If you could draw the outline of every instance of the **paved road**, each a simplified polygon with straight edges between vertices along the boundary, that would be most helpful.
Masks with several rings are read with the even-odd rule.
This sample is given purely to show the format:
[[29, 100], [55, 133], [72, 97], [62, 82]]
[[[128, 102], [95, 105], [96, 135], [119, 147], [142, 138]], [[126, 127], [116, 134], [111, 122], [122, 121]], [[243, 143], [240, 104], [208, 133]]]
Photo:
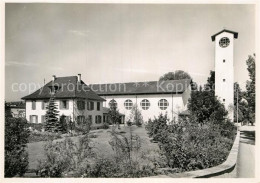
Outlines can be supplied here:
[[255, 127], [253, 126], [244, 126], [240, 127], [240, 142], [237, 165], [237, 177], [240, 178], [254, 178], [255, 176]]
[[233, 170], [231, 172], [216, 176], [211, 178], [254, 178], [255, 176], [255, 130], [255, 126], [243, 126], [241, 127], [240, 128], [240, 138], [239, 151], [238, 155], [237, 164]]

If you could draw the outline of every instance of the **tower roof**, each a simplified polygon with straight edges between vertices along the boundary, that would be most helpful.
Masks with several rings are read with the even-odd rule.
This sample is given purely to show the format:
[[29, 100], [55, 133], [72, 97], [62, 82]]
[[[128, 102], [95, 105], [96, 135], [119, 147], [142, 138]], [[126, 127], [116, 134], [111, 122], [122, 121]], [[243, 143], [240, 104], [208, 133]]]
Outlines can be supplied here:
[[212, 36], [211, 37], [212, 41], [215, 41], [215, 37], [220, 34], [224, 32], [225, 32], [231, 33], [235, 36], [233, 37], [237, 39], [238, 37], [238, 32], [230, 31], [232, 30], [223, 29], [223, 30], [217, 33]]

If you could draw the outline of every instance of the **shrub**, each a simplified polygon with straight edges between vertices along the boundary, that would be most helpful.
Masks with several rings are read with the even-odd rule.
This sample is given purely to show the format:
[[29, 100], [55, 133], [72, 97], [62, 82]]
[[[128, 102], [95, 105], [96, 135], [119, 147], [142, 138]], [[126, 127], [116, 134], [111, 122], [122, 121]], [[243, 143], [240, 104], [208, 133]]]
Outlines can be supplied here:
[[[152, 121], [149, 122], [147, 128], [152, 137], [159, 142], [159, 147], [161, 151], [163, 160], [165, 159], [167, 166], [176, 170], [177, 172], [188, 171], [212, 167], [220, 164], [225, 161], [227, 157], [232, 146], [235, 135], [235, 128], [233, 124], [229, 122], [221, 123], [216, 123], [207, 121], [203, 124], [196, 121], [192, 121], [182, 120], [177, 124], [171, 124], [166, 129], [165, 125], [160, 124], [166, 124], [168, 120], [166, 116], [159, 115], [158, 119], [156, 118]], [[227, 135], [226, 130], [230, 130]]]
[[132, 123], [129, 119], [127, 122], [127, 126], [132, 126]]
[[79, 139], [78, 145], [69, 138], [67, 138], [63, 141], [58, 142], [54, 143], [53, 141], [49, 141], [46, 145], [44, 149], [46, 158], [45, 161], [39, 161], [37, 171], [40, 177], [62, 177], [71, 172], [75, 174], [77, 174], [85, 165], [85, 163], [88, 163], [89, 158], [91, 158], [95, 157], [95, 155], [93, 151], [93, 147], [90, 145], [90, 141], [88, 135], [85, 135]]
[[29, 162], [28, 161], [28, 154], [26, 150], [26, 145], [28, 142], [28, 138], [29, 134], [28, 125], [26, 119], [22, 118], [5, 117], [5, 122], [5, 173], [4, 171], [5, 177], [12, 177], [17, 175], [22, 176], [26, 171], [28, 167]]
[[28, 123], [29, 130], [30, 129], [33, 131], [37, 131], [41, 132], [44, 128], [44, 124], [40, 123]]

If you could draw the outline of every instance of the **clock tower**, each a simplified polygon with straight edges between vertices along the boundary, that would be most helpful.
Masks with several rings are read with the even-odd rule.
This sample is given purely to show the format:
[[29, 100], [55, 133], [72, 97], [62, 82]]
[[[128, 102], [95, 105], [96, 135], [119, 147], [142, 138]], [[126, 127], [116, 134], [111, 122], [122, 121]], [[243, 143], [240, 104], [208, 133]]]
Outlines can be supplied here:
[[211, 36], [212, 41], [216, 42], [215, 43], [215, 94], [218, 98], [224, 105], [226, 109], [229, 113], [228, 112], [228, 117], [233, 123], [234, 107], [234, 64], [233, 60], [234, 46], [234, 39], [238, 39], [238, 33], [236, 32], [225, 29]]

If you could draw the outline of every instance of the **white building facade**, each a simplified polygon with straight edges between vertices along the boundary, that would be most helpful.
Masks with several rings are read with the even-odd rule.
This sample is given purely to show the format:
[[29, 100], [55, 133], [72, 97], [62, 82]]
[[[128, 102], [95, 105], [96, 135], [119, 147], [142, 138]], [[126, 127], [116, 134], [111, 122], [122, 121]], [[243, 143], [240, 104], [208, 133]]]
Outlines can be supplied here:
[[[169, 120], [172, 121], [177, 120], [180, 113], [187, 110], [187, 103], [190, 96], [191, 91], [190, 80], [177, 80], [175, 81], [167, 81], [159, 82], [153, 81], [149, 82], [129, 83], [100, 84], [90, 85], [90, 88], [106, 100], [104, 106], [105, 107], [109, 108], [112, 100], [116, 103], [118, 108], [119, 112], [125, 115], [125, 122], [130, 120], [130, 116], [133, 105], [137, 105], [142, 114], [144, 122], [147, 122], [148, 120], [158, 116], [160, 113], [167, 114]], [[161, 88], [157, 89], [159, 85]], [[119, 86], [121, 87], [119, 91]]]
[[[53, 81], [48, 83], [40, 89], [29, 95], [21, 98], [25, 100], [26, 110], [26, 119], [31, 123], [44, 123], [46, 119], [45, 118], [47, 108], [51, 95], [53, 95], [55, 104], [57, 107], [58, 115], [59, 117], [64, 116], [67, 121], [78, 122], [82, 122], [86, 120], [90, 120], [93, 126], [98, 126], [102, 125], [105, 120], [103, 114], [103, 103], [105, 100], [97, 95], [95, 92], [91, 91], [79, 77], [75, 76], [69, 77], [54, 77]], [[52, 92], [54, 88], [55, 92]]]
[[212, 41], [215, 41], [215, 94], [219, 99], [225, 106], [226, 110], [229, 112], [228, 117], [231, 121], [233, 121], [234, 111], [234, 39], [238, 39], [238, 33], [233, 31], [227, 30], [226, 31], [225, 29], [220, 32], [212, 36]]

